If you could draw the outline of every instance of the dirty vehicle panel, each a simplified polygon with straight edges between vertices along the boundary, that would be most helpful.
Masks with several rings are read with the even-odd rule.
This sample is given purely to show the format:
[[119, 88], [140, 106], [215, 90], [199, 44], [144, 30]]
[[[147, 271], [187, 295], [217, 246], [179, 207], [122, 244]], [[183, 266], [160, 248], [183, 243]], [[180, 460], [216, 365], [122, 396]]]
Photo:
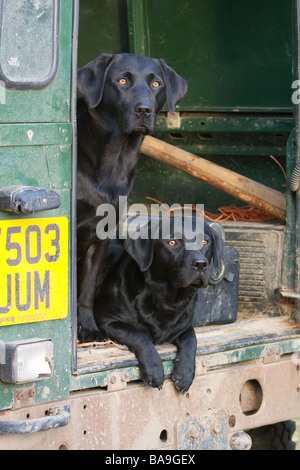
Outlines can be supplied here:
[[[0, 289], [0, 409], [0, 449], [234, 449], [248, 441], [239, 433], [299, 417], [300, 337], [298, 299], [298, 194], [287, 190], [285, 177], [270, 155], [274, 155], [290, 177], [298, 157], [297, 116], [292, 99], [292, 81], [297, 78], [297, 62], [294, 58], [295, 1], [278, 0], [270, 7], [259, 2], [190, 0], [146, 1], [133, 0], [72, 2], [53, 0], [34, 2], [20, 1], [11, 7], [9, 0], [1, 0], [0, 86], [0, 208]], [[76, 289], [74, 223], [74, 206], [76, 159], [76, 123], [75, 119], [77, 34], [79, 20], [78, 65], [82, 66], [103, 52], [113, 53], [126, 52], [162, 57], [188, 81], [189, 90], [172, 117], [165, 109], [158, 117], [155, 137], [286, 194], [286, 223], [276, 220], [224, 221], [229, 274], [222, 284], [208, 287], [204, 311], [211, 324], [203, 323], [202, 306], [194, 312], [197, 341], [196, 378], [186, 395], [178, 394], [171, 380], [176, 349], [167, 343], [157, 347], [164, 365], [165, 381], [161, 392], [141, 384], [137, 359], [129, 351], [111, 344], [77, 348], [76, 333]], [[219, 206], [244, 206], [240, 201], [201, 180], [159, 161], [142, 155], [130, 202], [148, 204], [147, 196], [168, 204], [204, 204], [207, 211], [217, 214]], [[13, 360], [21, 352], [37, 365], [33, 372], [16, 366]], [[3, 364], [4, 352], [8, 353], [9, 363]], [[42, 204], [49, 205], [48, 210], [40, 210]], [[41, 353], [43, 361], [33, 361]]]
[[[0, 383], [1, 409], [18, 406], [18, 397], [22, 396], [21, 402], [36, 403], [69, 396], [69, 388], [71, 339], [70, 324], [70, 247], [71, 162], [72, 128], [70, 121], [70, 89], [72, 16], [66, 2], [18, 2], [13, 5], [9, 2], [1, 1], [1, 76], [0, 151], [0, 205], [4, 210], [0, 212], [1, 273], [0, 277], [1, 293], [0, 305], [1, 325], [1, 341], [8, 343], [35, 338], [50, 340], [53, 345], [54, 360], [49, 362], [37, 381], [25, 383], [26, 392], [22, 393], [25, 385]], [[6, 187], [12, 190], [2, 193]], [[59, 198], [53, 204], [53, 196]], [[29, 390], [32, 397], [26, 398]], [[50, 209], [44, 211], [43, 204]]]

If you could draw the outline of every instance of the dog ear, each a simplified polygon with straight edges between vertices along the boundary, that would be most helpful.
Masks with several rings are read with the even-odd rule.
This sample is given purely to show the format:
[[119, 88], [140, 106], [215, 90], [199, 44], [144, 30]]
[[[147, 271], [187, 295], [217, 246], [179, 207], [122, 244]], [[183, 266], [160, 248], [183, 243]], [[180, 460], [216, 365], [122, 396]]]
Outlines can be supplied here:
[[102, 95], [106, 77], [107, 71], [111, 63], [113, 58], [113, 54], [102, 54], [94, 60], [78, 70], [77, 83], [78, 90], [85, 100], [88, 105], [89, 109], [97, 107], [102, 99]]
[[187, 82], [175, 72], [172, 68], [167, 65], [163, 59], [159, 59], [161, 64], [164, 75], [166, 88], [166, 100], [167, 106], [171, 114], [175, 114], [175, 108], [179, 101], [183, 98], [187, 91]]
[[154, 246], [154, 240], [150, 239], [145, 239], [139, 238], [135, 239], [127, 238], [124, 243], [125, 248], [128, 253], [134, 260], [138, 265], [141, 271], [142, 272], [146, 271], [150, 267], [153, 260]]
[[223, 256], [224, 248], [224, 240], [220, 232], [215, 229], [217, 228], [213, 227], [210, 227], [210, 231], [213, 242], [213, 266], [217, 273], [220, 273], [222, 269]]

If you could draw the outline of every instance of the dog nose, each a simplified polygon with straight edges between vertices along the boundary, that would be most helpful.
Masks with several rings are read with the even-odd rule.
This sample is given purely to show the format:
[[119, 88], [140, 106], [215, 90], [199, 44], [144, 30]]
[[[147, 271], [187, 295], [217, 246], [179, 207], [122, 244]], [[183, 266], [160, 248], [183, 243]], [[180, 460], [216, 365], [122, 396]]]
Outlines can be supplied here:
[[195, 269], [199, 271], [202, 271], [207, 268], [208, 264], [208, 262], [207, 261], [199, 260], [195, 260], [192, 264]]
[[142, 117], [149, 117], [152, 113], [152, 109], [147, 105], [141, 105], [137, 106], [135, 111], [137, 115], [137, 116]]

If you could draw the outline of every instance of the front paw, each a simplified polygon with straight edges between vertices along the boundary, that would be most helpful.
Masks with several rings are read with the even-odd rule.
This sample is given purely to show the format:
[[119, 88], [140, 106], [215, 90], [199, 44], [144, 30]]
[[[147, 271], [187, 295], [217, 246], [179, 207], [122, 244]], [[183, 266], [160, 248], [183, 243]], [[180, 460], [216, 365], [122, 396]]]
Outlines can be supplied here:
[[164, 371], [162, 363], [158, 354], [157, 357], [144, 363], [139, 363], [140, 369], [141, 377], [145, 384], [151, 387], [161, 390], [163, 385], [164, 379]]
[[94, 329], [84, 328], [79, 321], [78, 325], [78, 329], [77, 333], [78, 340], [80, 343], [99, 342], [104, 341], [106, 338], [102, 332], [98, 329]]
[[187, 364], [183, 361], [184, 362], [176, 361], [175, 359], [175, 365], [172, 377], [175, 387], [183, 394], [187, 392], [191, 385], [193, 381], [195, 374], [195, 364]]
[[93, 309], [79, 305], [78, 306], [78, 313], [77, 328], [78, 340], [82, 343], [97, 341], [103, 341], [104, 335], [100, 331], [97, 326], [94, 318]]

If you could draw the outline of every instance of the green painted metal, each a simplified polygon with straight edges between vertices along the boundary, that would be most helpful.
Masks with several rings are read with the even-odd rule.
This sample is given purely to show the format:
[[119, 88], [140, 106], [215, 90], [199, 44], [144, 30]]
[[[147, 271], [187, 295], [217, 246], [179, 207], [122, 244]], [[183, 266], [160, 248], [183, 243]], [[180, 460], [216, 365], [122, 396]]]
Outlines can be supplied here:
[[[59, 47], [59, 59], [57, 71], [51, 83], [46, 88], [26, 90], [5, 89], [5, 103], [0, 103], [0, 188], [10, 185], [20, 185], [39, 186], [55, 190], [60, 196], [61, 204], [58, 209], [30, 215], [12, 215], [4, 212], [0, 213], [0, 221], [5, 220], [65, 217], [69, 218], [69, 233], [71, 234], [70, 211], [71, 203], [72, 137], [72, 128], [70, 115], [71, 87], [72, 16], [73, 2], [62, 0], [60, 4]], [[46, 402], [69, 396], [69, 386], [71, 370], [71, 283], [69, 282], [68, 304], [69, 312], [67, 318], [55, 320], [6, 326], [0, 327], [0, 340], [6, 342], [34, 338], [50, 338], [54, 346], [54, 369], [52, 378], [37, 380], [36, 382], [17, 385], [9, 385], [0, 382], [0, 410], [16, 406], [14, 399], [15, 391], [34, 386], [35, 394], [34, 403]], [[69, 237], [69, 280], [71, 261], [71, 241]], [[34, 50], [34, 36], [32, 46]]]
[[[293, 0], [262, 3], [257, 0], [253, 2], [232, 0], [215, 0], [208, 2], [204, 0], [166, 1], [162, 3], [157, 0], [128, 0], [130, 52], [164, 58], [178, 73], [186, 78], [189, 86], [187, 94], [177, 107], [181, 116], [176, 127], [164, 112], [158, 118], [155, 136], [170, 143], [255, 180], [283, 192], [285, 181], [280, 170], [270, 159], [270, 155], [274, 155], [284, 167], [286, 163], [286, 144], [294, 126], [293, 107], [291, 100], [293, 38]], [[143, 158], [140, 162], [138, 173], [131, 196], [133, 202], [144, 202], [147, 195], [166, 203], [203, 203], [208, 211], [217, 211], [218, 207], [231, 204], [242, 205], [240, 202], [203, 182], [158, 162]]]
[[149, 6], [147, 2], [128, 1], [129, 21], [129, 26], [130, 52], [141, 55], [146, 55], [151, 56], [150, 49], [150, 27], [148, 21], [149, 19], [147, 14]]
[[[265, 341], [266, 343], [249, 346], [221, 351], [207, 353], [203, 350], [199, 349], [196, 355], [200, 357], [206, 370], [224, 367], [236, 364], [242, 364], [248, 361], [260, 359], [267, 343], [268, 347], [277, 347], [281, 348], [281, 354], [284, 355], [292, 354], [299, 351], [300, 347], [300, 338], [287, 339], [287, 340], [272, 342]], [[98, 387], [106, 387], [108, 383], [108, 379], [110, 375], [119, 374], [126, 374], [128, 382], [139, 380], [140, 378], [139, 368], [135, 365], [128, 367], [124, 367], [115, 369], [112, 364], [112, 368], [108, 370], [98, 371], [77, 375], [71, 377], [71, 390], [75, 391], [83, 389]], [[162, 359], [165, 377], [170, 377], [174, 368], [175, 350], [173, 356], [164, 359], [162, 354]]]
[[249, 1], [245, 0], [166, 0], [162, 2], [158, 0], [128, 0], [130, 34], [130, 48], [131, 52], [164, 58], [178, 73], [188, 80], [189, 92], [179, 105], [178, 109], [186, 111], [249, 111], [253, 112], [280, 111], [291, 111], [292, 107], [290, 90], [292, 81], [293, 0], [283, 0], [269, 1], [262, 3], [258, 0]]
[[[278, 0], [262, 5], [260, 1], [215, 0], [208, 2], [204, 0], [167, 0], [163, 2], [156, 0], [124, 0], [97, 2], [86, 0], [81, 6], [79, 36], [79, 66], [84, 64], [102, 52], [114, 53], [127, 51], [164, 58], [179, 73], [187, 79], [189, 86], [188, 93], [177, 108], [181, 112], [180, 127], [169, 127], [166, 115], [161, 114], [157, 120], [156, 137], [199, 155], [249, 177], [282, 191], [282, 173], [269, 158], [271, 154], [277, 157], [281, 164], [285, 165], [287, 139], [294, 125], [291, 97], [293, 32], [293, 1]], [[131, 197], [133, 202], [144, 202], [146, 196], [152, 196], [170, 204], [175, 202], [204, 203], [208, 210], [216, 210], [222, 205], [241, 203], [202, 182], [160, 163], [142, 159]], [[91, 34], [94, 40], [90, 41]]]
[[33, 186], [40, 186], [52, 189], [62, 189], [71, 188], [71, 146], [70, 145], [20, 146], [0, 147], [1, 172], [0, 173], [0, 187], [3, 187], [14, 184], [19, 184]]
[[[60, 397], [63, 398], [69, 395], [69, 379], [71, 372], [71, 328], [70, 313], [66, 319], [0, 327], [0, 340], [6, 342], [21, 340], [31, 338], [40, 338], [51, 339], [54, 346], [54, 366], [53, 377], [33, 383], [18, 385], [11, 385], [0, 383], [0, 409], [4, 409], [12, 407], [14, 400], [14, 395], [17, 390], [26, 387], [35, 387], [35, 403], [51, 401]], [[28, 217], [22, 216], [17, 216], [18, 219], [22, 218], [32, 218], [33, 220], [37, 217], [54, 217], [65, 216], [69, 214], [70, 202], [70, 190], [58, 190], [61, 200], [61, 205], [59, 209], [53, 210], [46, 213]], [[71, 291], [69, 294], [68, 304], [71, 305]], [[1, 219], [5, 219], [4, 213], [1, 213]]]
[[[287, 207], [287, 222], [284, 237], [282, 272], [282, 287], [288, 291], [293, 291], [296, 289], [295, 282], [295, 277], [296, 261], [295, 257], [296, 241], [296, 226], [295, 222], [296, 218], [296, 197], [294, 192], [287, 191], [287, 197], [286, 201]], [[293, 129], [289, 138], [287, 145], [287, 157], [286, 164], [287, 178], [290, 178], [295, 165], [296, 150], [295, 145], [295, 129]]]
[[85, 0], [80, 3], [79, 33], [78, 56], [78, 66], [81, 67], [95, 58], [102, 53], [111, 53], [128, 52], [129, 48], [126, 0], [103, 0], [99, 1], [91, 0]]
[[156, 57], [162, 57], [182, 75], [188, 80], [189, 92], [177, 108], [184, 111], [239, 111], [264, 112], [269, 111], [292, 112], [291, 93], [292, 74], [293, 14], [293, 0], [278, 0], [262, 4], [257, 0], [251, 2], [234, 0], [166, 0], [162, 2], [158, 0], [104, 0], [100, 2], [85, 0], [81, 5], [80, 16], [78, 62], [80, 67], [101, 53], [131, 52]]
[[[234, 134], [241, 133], [252, 133], [256, 134], [261, 133], [273, 134], [277, 135], [290, 133], [294, 124], [294, 119], [292, 114], [280, 115], [274, 115], [262, 114], [254, 115], [225, 113], [227, 114], [201, 113], [186, 113], [184, 112], [180, 114], [179, 125], [170, 124], [167, 118], [161, 113], [158, 117], [156, 127], [157, 132], [171, 132], [175, 131], [190, 132], [194, 132], [201, 130], [203, 134], [208, 133], [230, 133]], [[176, 118], [172, 122], [176, 123]]]
[[30, 123], [26, 124], [22, 123], [23, 124], [0, 124], [0, 139], [1, 147], [18, 146], [54, 145], [69, 145], [72, 141], [72, 127], [71, 123]]
[[[106, 387], [108, 384], [108, 379], [110, 375], [117, 374], [126, 374], [127, 378], [127, 382], [137, 381], [141, 379], [140, 375], [140, 371], [138, 366], [132, 366], [126, 367], [112, 369], [108, 371], [95, 372], [91, 372], [87, 374], [73, 375], [71, 378], [71, 390], [74, 391], [91, 388], [98, 387]], [[169, 376], [172, 374], [174, 367], [174, 361], [163, 361], [163, 365], [164, 371], [165, 376]]]
[[[33, 89], [29, 91], [5, 89], [5, 102], [0, 104], [0, 123], [62, 122], [70, 123], [70, 85], [71, 63], [70, 57], [72, 44], [72, 2], [65, 0], [60, 0], [59, 46], [59, 61], [57, 71], [54, 79], [46, 88], [39, 90]], [[34, 52], [34, 35], [32, 47]]]

